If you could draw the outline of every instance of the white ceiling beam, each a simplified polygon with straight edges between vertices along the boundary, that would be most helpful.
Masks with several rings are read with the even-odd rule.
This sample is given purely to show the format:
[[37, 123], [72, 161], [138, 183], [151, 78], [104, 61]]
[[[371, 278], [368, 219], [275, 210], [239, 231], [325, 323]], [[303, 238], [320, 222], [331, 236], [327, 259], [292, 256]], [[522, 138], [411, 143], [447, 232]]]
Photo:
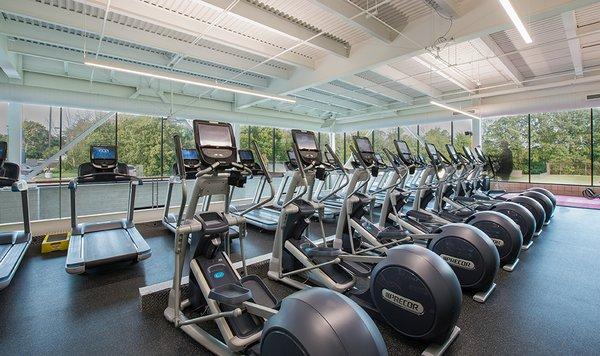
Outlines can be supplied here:
[[400, 70], [390, 65], [383, 65], [383, 66], [372, 69], [372, 71], [380, 75], [388, 78], [393, 81], [397, 82], [421, 93], [430, 97], [437, 98], [441, 96], [443, 92], [415, 78], [411, 77]]
[[309, 0], [313, 3], [323, 9], [335, 15], [339, 18], [347, 23], [368, 33], [372, 36], [386, 43], [390, 43], [394, 41], [399, 34], [372, 16], [367, 16], [367, 14], [360, 15], [362, 11], [360, 8], [346, 0]]
[[[289, 80], [274, 80], [268, 91], [282, 95], [312, 87], [386, 64], [410, 58], [425, 52], [425, 48], [435, 41], [443, 32], [432, 32], [432, 28], [447, 29], [447, 21], [433, 13], [410, 22], [392, 44], [387, 45], [376, 39], [370, 39], [353, 45], [350, 59], [328, 56], [320, 59], [318, 69], [311, 71], [299, 68], [293, 74]], [[457, 42], [462, 42], [514, 27], [507, 16], [497, 16], [502, 9], [497, 0], [481, 0], [472, 2], [470, 8], [464, 15], [454, 20], [453, 26], [447, 36]], [[583, 7], [598, 2], [595, 0], [527, 0], [529, 1], [516, 4], [520, 15], [532, 21], [542, 20], [558, 15], [563, 12]], [[240, 108], [251, 106], [260, 101], [250, 98], [238, 104]]]
[[[11, 23], [7, 26], [0, 24], [0, 33], [6, 33], [13, 37], [60, 46], [74, 50], [62, 49], [50, 46], [22, 41], [9, 41], [8, 48], [13, 52], [31, 56], [60, 60], [73, 63], [83, 63], [83, 47], [79, 46], [78, 36], [48, 29], [41, 31], [35, 26], [19, 23]], [[153, 66], [167, 68], [168, 59], [160, 54], [111, 43], [104, 42], [102, 46], [102, 52], [109, 56], [133, 61]], [[223, 80], [229, 79], [237, 73], [223, 68], [187, 61], [181, 61], [177, 69], [178, 71], [196, 75], [201, 75]], [[235, 82], [263, 88], [268, 86], [268, 80], [254, 75], [243, 75], [236, 78]], [[98, 41], [94, 39], [88, 39], [88, 46], [97, 45]]]
[[361, 104], [345, 99], [334, 96], [330, 96], [320, 93], [308, 90], [304, 90], [293, 94], [294, 96], [301, 97], [308, 100], [317, 101], [325, 104], [329, 104], [344, 108], [351, 110], [362, 110], [366, 108], [366, 105]]
[[22, 75], [20, 65], [20, 59], [18, 54], [11, 52], [8, 48], [8, 40], [6, 36], [0, 34], [0, 67], [9, 79], [18, 80], [22, 80]]
[[504, 75], [518, 86], [521, 86], [525, 79], [523, 76], [510, 59], [497, 44], [491, 36], [487, 35], [477, 39], [471, 40], [470, 43], [477, 51], [485, 57], [490, 58], [487, 60], [500, 74]]
[[[227, 30], [219, 26], [213, 26], [209, 28], [210, 24], [154, 4], [150, 2], [126, 0], [87, 0], [88, 4], [98, 8], [104, 9], [109, 1], [110, 3], [110, 11], [143, 21], [158, 25], [165, 28], [187, 34], [195, 37], [202, 34], [205, 39], [219, 43], [250, 53], [268, 58], [278, 54], [283, 50], [273, 45], [255, 40], [241, 33]], [[314, 64], [311, 59], [291, 51], [277, 57], [277, 60], [291, 65], [312, 68]], [[107, 28], [114, 24], [110, 23]]]
[[419, 56], [414, 57], [413, 60], [418, 63], [422, 65], [430, 70], [434, 70], [437, 74], [464, 90], [470, 93], [474, 93], [477, 88], [475, 84], [465, 79], [463, 75], [459, 71], [438, 59], [431, 54], [427, 53]]
[[364, 103], [368, 105], [382, 107], [386, 107], [389, 103], [383, 100], [367, 95], [360, 93], [335, 85], [329, 83], [325, 83], [315, 88], [323, 91], [339, 96], [347, 98]]
[[[300, 41], [304, 41], [310, 39], [306, 44], [326, 51], [332, 54], [343, 57], [348, 57], [350, 48], [347, 44], [325, 35], [314, 37], [318, 32], [308, 28], [300, 23], [293, 22], [262, 7], [257, 6], [250, 2], [240, 1], [230, 9], [229, 13], [245, 21], [261, 27], [267, 30], [292, 39]], [[197, 0], [202, 4], [209, 6], [218, 10], [223, 10], [228, 8], [231, 4], [231, 0]]]
[[569, 38], [568, 43], [569, 48], [574, 69], [576, 77], [580, 77], [583, 76], [583, 65], [581, 47], [581, 43], [579, 38], [577, 38], [577, 23], [574, 11], [569, 11], [562, 14], [561, 17], [567, 38]]
[[357, 76], [349, 76], [341, 79], [341, 80], [352, 85], [359, 87], [359, 88], [368, 90], [390, 98], [394, 100], [409, 104], [413, 103], [413, 99], [411, 96], [404, 94], [371, 81]]
[[[173, 53], [183, 53], [186, 57], [195, 58], [235, 68], [251, 68], [260, 62], [238, 55], [224, 52], [216, 48], [212, 48], [195, 45], [172, 38], [152, 34], [143, 30], [115, 23], [109, 23], [105, 29], [105, 37], [119, 40]], [[82, 16], [68, 10], [40, 3], [30, 0], [13, 1], [9, 0], [0, 0], [0, 7], [2, 11], [26, 17], [83, 31], [84, 27]], [[263, 65], [252, 70], [251, 72], [276, 78], [287, 79], [291, 72], [280, 65]], [[102, 29], [102, 20], [94, 17], [86, 17], [85, 31], [93, 33]], [[83, 49], [84, 37], [74, 36], [79, 38], [70, 45]], [[43, 33], [49, 29], [39, 27], [38, 31]], [[103, 42], [102, 49], [106, 48], [109, 43]], [[10, 26], [14, 26], [15, 22], [10, 22]]]
[[595, 32], [600, 32], [600, 22], [596, 22], [590, 24], [579, 27], [577, 27], [576, 32], [577, 36], [579, 37], [584, 36], [590, 33]]
[[295, 97], [297, 105], [303, 107], [314, 109], [329, 113], [333, 113], [338, 114], [343, 116], [352, 114], [351, 110], [333, 105], [323, 103], [311, 100], [309, 100], [299, 97]]

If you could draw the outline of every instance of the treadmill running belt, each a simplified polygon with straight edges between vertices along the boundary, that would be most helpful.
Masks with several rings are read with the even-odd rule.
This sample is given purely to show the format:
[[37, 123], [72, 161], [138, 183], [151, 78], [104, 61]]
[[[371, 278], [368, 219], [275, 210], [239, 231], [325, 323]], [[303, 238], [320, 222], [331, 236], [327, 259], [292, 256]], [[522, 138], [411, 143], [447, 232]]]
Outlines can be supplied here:
[[137, 250], [127, 230], [123, 229], [116, 229], [96, 232], [86, 233], [83, 237], [84, 256], [87, 266], [91, 267], [105, 263], [109, 261], [137, 260]]

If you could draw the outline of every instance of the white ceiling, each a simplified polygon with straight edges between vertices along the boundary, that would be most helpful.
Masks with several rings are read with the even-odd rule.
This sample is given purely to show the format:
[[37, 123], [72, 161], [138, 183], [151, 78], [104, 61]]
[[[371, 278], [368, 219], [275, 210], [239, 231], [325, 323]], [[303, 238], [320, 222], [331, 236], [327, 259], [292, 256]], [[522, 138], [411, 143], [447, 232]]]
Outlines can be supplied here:
[[[492, 96], [502, 92], [595, 76], [600, 66], [600, 3], [596, 1], [531, 0], [525, 4], [512, 0], [535, 42], [526, 45], [495, 0], [435, 0], [454, 17], [451, 21], [421, 0], [56, 0], [0, 0], [0, 53], [2, 68], [8, 76], [5, 81], [16, 85], [52, 87], [51, 79], [55, 77], [89, 81], [91, 85], [107, 84], [132, 88], [133, 92], [167, 101], [170, 92], [183, 97], [207, 99], [231, 104], [231, 111], [257, 110], [295, 114], [315, 122], [333, 119], [340, 123], [380, 119], [399, 112], [426, 106], [431, 98], [478, 104], [474, 99]], [[229, 83], [268, 93], [294, 97], [296, 104], [283, 103], [159, 80], [152, 80], [136, 75], [88, 67], [82, 64], [84, 56], [91, 56], [118, 63], [122, 61], [144, 68], [168, 69], [184, 75]]]

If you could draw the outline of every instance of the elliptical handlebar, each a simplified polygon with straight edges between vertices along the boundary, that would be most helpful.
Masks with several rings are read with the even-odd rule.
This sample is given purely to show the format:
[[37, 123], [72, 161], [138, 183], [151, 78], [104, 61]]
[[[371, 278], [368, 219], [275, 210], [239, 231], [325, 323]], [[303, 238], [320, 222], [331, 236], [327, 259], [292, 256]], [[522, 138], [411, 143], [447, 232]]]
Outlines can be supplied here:
[[337, 187], [339, 188], [332, 190], [329, 194], [322, 198], [318, 200], [319, 203], [323, 202], [336, 194], [346, 187], [349, 184], [350, 180], [349, 176], [348, 171], [344, 166], [338, 156], [331, 148], [329, 144], [325, 144], [325, 148], [334, 160], [335, 165], [331, 165], [335, 168], [336, 166], [343, 173], [344, 177], [344, 182]]
[[315, 166], [314, 162], [309, 165], [309, 166], [305, 168], [300, 155], [297, 145], [294, 143], [292, 146], [296, 159], [298, 167], [298, 170], [301, 176], [303, 183], [301, 188], [299, 192], [293, 197], [282, 205], [282, 208], [284, 208], [291, 204], [295, 202], [303, 196], [305, 195], [308, 190], [308, 182], [306, 176], [306, 172], [305, 170], [314, 168]]
[[[182, 196], [178, 214], [177, 219], [177, 226], [181, 226], [181, 220], [182, 220], [187, 202], [187, 193], [186, 176], [184, 167], [183, 148], [182, 150], [181, 137], [177, 134], [173, 136], [177, 165], [177, 171], [181, 185], [181, 192]], [[165, 211], [165, 216], [169, 212]]]

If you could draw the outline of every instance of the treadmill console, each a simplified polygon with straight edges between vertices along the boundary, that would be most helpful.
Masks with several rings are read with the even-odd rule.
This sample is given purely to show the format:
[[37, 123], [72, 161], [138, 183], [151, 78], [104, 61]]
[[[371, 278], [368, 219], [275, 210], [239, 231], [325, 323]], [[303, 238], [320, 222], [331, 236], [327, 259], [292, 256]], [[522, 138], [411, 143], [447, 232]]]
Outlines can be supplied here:
[[239, 158], [241, 164], [245, 166], [251, 170], [253, 175], [258, 175], [263, 173], [261, 168], [259, 164], [255, 160], [253, 152], [250, 150], [238, 150], [238, 154]]
[[446, 144], [446, 148], [451, 160], [453, 164], [460, 164], [461, 162], [461, 161], [455, 148], [452, 144]]
[[[194, 148], [187, 148], [182, 150], [183, 161], [184, 167], [184, 172], [187, 179], [194, 179], [197, 171], [200, 166], [200, 159], [198, 151]], [[176, 175], [180, 174], [178, 169], [177, 163], [173, 163], [173, 173]]]
[[358, 152], [357, 152], [368, 167], [376, 163], [376, 160], [373, 148], [369, 139], [365, 137], [358, 137], [354, 136], [353, 139]]
[[[319, 165], [321, 162], [321, 156], [320, 151], [318, 147], [317, 140], [314, 132], [309, 131], [305, 131], [294, 129], [292, 131], [292, 135], [293, 141], [300, 155], [301, 162], [305, 165], [309, 165], [315, 163], [315, 165]], [[290, 156], [290, 162], [292, 161]]]
[[406, 141], [400, 140], [394, 140], [394, 143], [402, 161], [405, 165], [409, 167], [415, 164], [415, 160]]
[[7, 142], [3, 141], [0, 141], [0, 166], [1, 168], [4, 162], [7, 158]]
[[195, 143], [199, 154], [200, 164], [209, 166], [217, 162], [221, 163], [218, 168], [222, 169], [231, 168], [232, 164], [237, 158], [237, 152], [232, 125], [228, 123], [219, 123], [200, 120], [194, 120], [193, 122]]
[[118, 164], [117, 147], [110, 145], [94, 145], [90, 147], [90, 161], [93, 167], [97, 169], [104, 170], [112, 170], [116, 168]]
[[430, 159], [432, 164], [435, 166], [439, 166], [442, 162], [442, 161], [438, 153], [436, 147], [432, 144], [427, 142], [426, 146], [426, 150]]

